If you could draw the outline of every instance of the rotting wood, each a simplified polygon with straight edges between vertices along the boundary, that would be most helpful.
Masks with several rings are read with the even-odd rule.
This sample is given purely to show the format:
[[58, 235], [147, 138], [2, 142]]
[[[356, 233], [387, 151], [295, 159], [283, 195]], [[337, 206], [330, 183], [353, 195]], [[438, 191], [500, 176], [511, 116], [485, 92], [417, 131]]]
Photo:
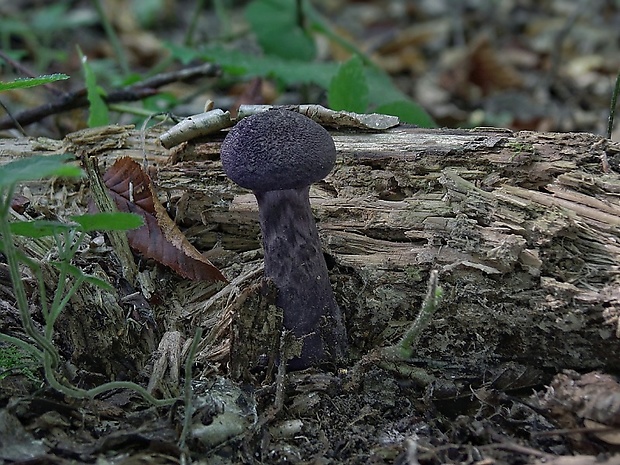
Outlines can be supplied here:
[[[620, 292], [618, 272], [620, 264], [620, 146], [599, 136], [579, 133], [513, 133], [502, 130], [434, 130], [400, 127], [381, 133], [333, 133], [339, 155], [336, 169], [325, 181], [311, 188], [311, 199], [326, 254], [331, 257], [331, 276], [339, 302], [346, 313], [355, 356], [395, 340], [416, 313], [424, 295], [429, 269], [438, 268], [445, 298], [419, 349], [420, 358], [467, 360], [475, 363], [510, 361], [539, 368], [620, 369]], [[124, 128], [123, 144], [99, 153], [100, 163], [108, 165], [121, 155], [147, 161], [158, 170], [154, 180], [180, 224], [200, 250], [211, 250], [210, 260], [224, 268], [229, 279], [243, 272], [247, 263], [260, 261], [257, 210], [253, 196], [234, 185], [222, 173], [218, 156], [223, 133], [166, 152], [157, 142], [157, 131], [141, 136], [139, 131]], [[209, 308], [204, 308], [204, 286], [182, 283], [174, 298], [192, 324], [213, 325], [231, 293]], [[29, 143], [0, 140], [0, 159], [44, 152]], [[68, 138], [61, 147], [51, 143], [54, 152], [74, 151]], [[217, 331], [219, 347], [227, 331]]]

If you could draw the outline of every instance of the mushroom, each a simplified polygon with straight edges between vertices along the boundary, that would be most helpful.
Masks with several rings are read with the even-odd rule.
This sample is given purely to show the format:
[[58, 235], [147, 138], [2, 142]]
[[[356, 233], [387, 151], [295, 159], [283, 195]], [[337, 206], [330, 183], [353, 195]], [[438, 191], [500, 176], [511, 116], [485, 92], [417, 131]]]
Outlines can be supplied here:
[[336, 362], [344, 357], [347, 348], [346, 335], [342, 314], [335, 300], [329, 279], [327, 266], [322, 252], [317, 228], [310, 208], [309, 195], [310, 185], [323, 179], [333, 168], [336, 157], [335, 145], [330, 135], [322, 126], [303, 115], [287, 110], [276, 109], [262, 112], [243, 119], [230, 130], [221, 146], [221, 158], [224, 170], [230, 179], [242, 187], [252, 190], [258, 202], [264, 252], [265, 276], [273, 281], [278, 292], [275, 304], [283, 310], [283, 325], [302, 341], [301, 354], [288, 362], [289, 369], [301, 369], [327, 362]]

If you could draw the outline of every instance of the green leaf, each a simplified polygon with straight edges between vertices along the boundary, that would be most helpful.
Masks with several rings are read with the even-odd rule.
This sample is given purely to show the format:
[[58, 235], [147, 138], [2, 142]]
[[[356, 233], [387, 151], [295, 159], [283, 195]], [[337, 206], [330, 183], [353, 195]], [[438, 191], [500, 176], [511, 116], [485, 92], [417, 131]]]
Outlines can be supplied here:
[[175, 43], [169, 42], [165, 42], [166, 47], [171, 51], [173, 57], [180, 61], [182, 65], [187, 65], [191, 62], [197, 58], [201, 57], [201, 52], [195, 48], [186, 46], [179, 45]]
[[115, 213], [106, 213], [88, 214], [70, 217], [70, 218], [81, 226], [81, 230], [86, 232], [97, 231], [129, 230], [138, 228], [144, 224], [143, 217], [132, 213], [114, 212]]
[[109, 283], [104, 280], [101, 279], [91, 275], [89, 275], [87, 273], [85, 281], [90, 284], [98, 287], [108, 291], [113, 291], [114, 289]]
[[32, 221], [23, 221], [10, 223], [11, 232], [16, 235], [34, 238], [38, 238], [52, 236], [60, 232], [75, 229], [75, 225], [61, 222], [45, 220], [34, 220]]
[[0, 187], [6, 187], [24, 181], [31, 181], [51, 177], [79, 177], [83, 174], [79, 167], [65, 163], [68, 161], [73, 160], [73, 156], [68, 154], [61, 155], [41, 156], [33, 156], [16, 160], [6, 164], [0, 167]]
[[20, 89], [33, 87], [57, 81], [69, 79], [68, 75], [58, 73], [56, 74], [48, 75], [44, 75], [34, 78], [20, 78], [12, 81], [6, 82], [0, 82], [0, 92], [13, 89]]
[[157, 24], [158, 18], [160, 18], [162, 10], [166, 11], [167, 6], [164, 0], [133, 0], [130, 4], [133, 15], [139, 22], [141, 27], [145, 29], [153, 29]]
[[52, 34], [70, 34], [70, 29], [83, 28], [100, 24], [100, 18], [93, 12], [82, 12], [78, 14], [74, 7], [69, 2], [50, 2], [50, 6], [43, 6], [26, 10], [22, 16], [27, 19], [29, 28], [36, 34], [40, 42], [42, 37], [48, 38], [45, 42], [51, 42]]
[[374, 111], [378, 113], [396, 116], [403, 122], [409, 123], [428, 128], [437, 127], [434, 121], [430, 116], [421, 106], [414, 102], [409, 100], [404, 100], [381, 105], [374, 110]]
[[82, 65], [85, 77], [85, 81], [87, 92], [87, 97], [90, 105], [89, 110], [88, 126], [91, 127], [104, 126], [109, 124], [109, 112], [106, 104], [102, 97], [105, 93], [97, 84], [96, 78], [95, 74], [86, 57], [78, 46], [78, 51]]
[[[369, 104], [379, 107], [372, 110], [378, 113], [393, 114], [400, 117], [402, 113], [404, 121], [424, 127], [437, 127], [431, 116], [421, 107], [411, 100], [409, 96], [397, 88], [389, 76], [383, 71], [377, 68], [370, 67], [366, 69], [366, 77], [369, 88]], [[406, 102], [410, 105], [410, 109], [398, 108], [401, 104], [397, 105], [396, 111], [402, 112], [399, 114], [390, 113], [390, 107], [388, 106], [386, 111], [381, 110], [384, 105], [391, 105], [397, 102]], [[413, 112], [419, 113], [419, 115], [414, 114]]]
[[330, 108], [334, 110], [344, 110], [359, 113], [364, 113], [368, 105], [368, 96], [369, 90], [362, 61], [360, 57], [356, 55], [346, 62], [341, 64], [336, 75], [332, 79], [329, 86], [328, 95], [328, 100]]
[[390, 102], [410, 99], [407, 95], [395, 86], [389, 75], [377, 68], [370, 67], [366, 69], [366, 77], [369, 88], [369, 104], [380, 105]]
[[[329, 86], [330, 81], [337, 71], [338, 65], [334, 63], [307, 62], [296, 60], [286, 60], [278, 57], [268, 56], [263, 57], [248, 53], [232, 50], [228, 50], [221, 47], [209, 47], [199, 53], [198, 57], [210, 62], [217, 63], [226, 72], [232, 75], [237, 75], [245, 77], [258, 77], [275, 78], [281, 81], [286, 85], [295, 84], [315, 84], [325, 89]], [[170, 47], [174, 54], [185, 52], [186, 49], [179, 47]]]
[[291, 0], [255, 0], [246, 7], [245, 16], [257, 38], [264, 52], [269, 55], [274, 55], [284, 59], [293, 59], [303, 61], [312, 61], [316, 54], [315, 44], [311, 36], [301, 27], [299, 19], [301, 13], [297, 10], [299, 2]]
[[66, 262], [62, 262], [50, 261], [50, 264], [54, 266], [59, 269], [65, 269], [68, 273], [74, 277], [79, 279], [83, 279], [84, 281], [109, 291], [113, 291], [113, 287], [107, 282], [95, 276], [84, 273], [80, 268]]

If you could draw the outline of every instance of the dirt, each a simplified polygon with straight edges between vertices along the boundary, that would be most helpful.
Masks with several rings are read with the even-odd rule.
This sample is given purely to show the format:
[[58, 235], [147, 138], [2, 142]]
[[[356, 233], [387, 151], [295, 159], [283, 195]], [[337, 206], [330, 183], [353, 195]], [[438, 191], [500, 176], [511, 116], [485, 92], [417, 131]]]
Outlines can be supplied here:
[[[424, 387], [394, 371], [372, 365], [352, 374], [350, 370], [335, 373], [313, 370], [286, 376], [282, 406], [274, 407], [275, 384], [236, 384], [225, 378], [216, 377], [194, 382], [192, 433], [184, 448], [179, 448], [178, 440], [185, 413], [182, 403], [172, 408], [152, 408], [128, 392], [113, 392], [93, 401], [81, 402], [65, 398], [47, 389], [31, 391], [20, 378], [10, 377], [3, 379], [2, 414], [3, 458], [20, 462], [29, 459], [37, 463], [117, 463], [148, 459], [155, 463], [176, 463], [182, 455], [191, 459], [191, 463], [414, 463], [475, 463], [484, 459], [502, 463], [530, 463], [533, 458], [569, 454], [580, 450], [570, 444], [570, 435], [555, 433], [556, 425], [532, 406], [531, 389], [496, 388], [492, 381], [473, 389], [466, 365], [452, 361], [441, 364], [444, 378]], [[608, 449], [604, 443], [587, 440], [588, 452], [600, 453]], [[408, 363], [403, 370], [430, 366], [428, 362]]]

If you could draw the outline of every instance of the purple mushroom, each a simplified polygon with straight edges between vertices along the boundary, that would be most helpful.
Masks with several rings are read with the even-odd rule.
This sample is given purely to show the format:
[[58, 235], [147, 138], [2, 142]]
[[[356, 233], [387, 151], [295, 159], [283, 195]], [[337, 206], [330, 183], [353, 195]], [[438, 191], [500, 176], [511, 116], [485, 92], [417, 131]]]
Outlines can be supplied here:
[[263, 237], [265, 276], [272, 279], [278, 291], [276, 305], [283, 309], [283, 325], [303, 341], [301, 355], [289, 361], [289, 369], [300, 369], [327, 362], [336, 362], [344, 357], [347, 348], [346, 335], [342, 314], [335, 300], [329, 279], [327, 266], [322, 252], [317, 229], [310, 207], [309, 196], [310, 185], [323, 179], [334, 166], [336, 155], [333, 139], [323, 127], [299, 113], [279, 109], [265, 111], [243, 119], [232, 128], [222, 144], [221, 157], [224, 170], [230, 179], [242, 187], [252, 190], [258, 201], [260, 225]]

